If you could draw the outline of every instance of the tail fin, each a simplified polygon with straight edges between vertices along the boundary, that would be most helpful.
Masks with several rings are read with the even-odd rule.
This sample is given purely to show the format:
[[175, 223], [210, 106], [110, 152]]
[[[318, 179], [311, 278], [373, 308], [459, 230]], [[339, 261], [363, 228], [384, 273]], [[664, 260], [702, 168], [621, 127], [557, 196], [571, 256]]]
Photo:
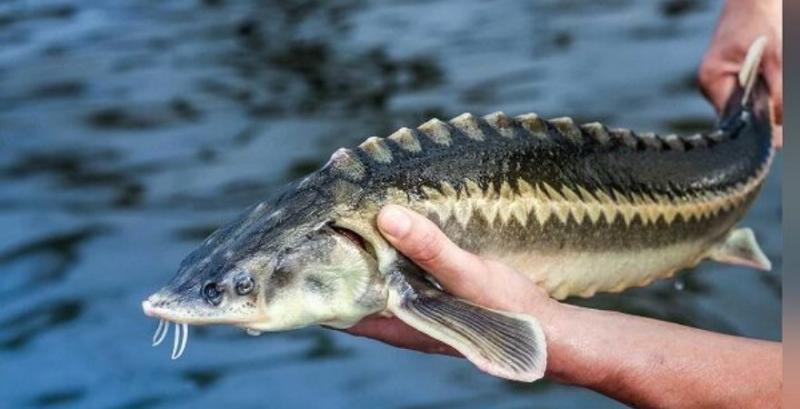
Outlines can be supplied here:
[[757, 79], [758, 78], [759, 68], [767, 41], [766, 36], [761, 36], [753, 42], [748, 51], [738, 76], [738, 86], [743, 88], [742, 105], [746, 106], [751, 95]]
[[764, 121], [770, 121], [769, 92], [765, 81], [759, 70], [762, 60], [763, 53], [767, 43], [767, 38], [761, 35], [750, 46], [738, 75], [738, 80], [734, 91], [729, 98], [721, 117], [720, 125], [722, 126], [740, 115], [743, 111], [755, 115], [757, 120]]

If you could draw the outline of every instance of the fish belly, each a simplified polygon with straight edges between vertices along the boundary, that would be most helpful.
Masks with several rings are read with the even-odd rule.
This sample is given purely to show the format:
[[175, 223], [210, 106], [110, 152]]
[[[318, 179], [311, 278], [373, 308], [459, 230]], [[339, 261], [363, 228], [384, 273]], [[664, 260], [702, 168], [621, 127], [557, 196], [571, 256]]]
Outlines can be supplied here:
[[553, 250], [537, 250], [504, 252], [492, 251], [480, 255], [508, 264], [523, 273], [546, 290], [553, 298], [562, 299], [571, 296], [589, 297], [598, 292], [618, 292], [632, 287], [645, 286], [657, 279], [672, 276], [676, 271], [694, 266], [708, 254], [708, 243], [699, 241], [677, 243], [658, 248], [629, 250], [621, 249], [601, 251]]

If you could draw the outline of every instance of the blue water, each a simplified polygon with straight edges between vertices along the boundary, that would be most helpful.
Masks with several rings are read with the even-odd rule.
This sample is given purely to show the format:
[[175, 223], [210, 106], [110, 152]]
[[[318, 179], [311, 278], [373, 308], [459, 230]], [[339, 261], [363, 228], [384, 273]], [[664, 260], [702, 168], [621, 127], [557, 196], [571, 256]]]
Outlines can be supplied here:
[[[683, 133], [706, 129], [714, 120], [713, 112], [694, 88], [693, 75], [713, 27], [720, 1], [551, 0], [532, 3], [513, 1], [295, 1], [271, 2], [210, 0], [165, 2], [64, 0], [60, 1], [6, 1], [0, 10], [0, 407], [117, 408], [290, 407], [495, 408], [542, 407], [620, 407], [618, 403], [586, 390], [553, 383], [517, 384], [486, 376], [462, 360], [405, 351], [318, 328], [252, 337], [230, 327], [192, 328], [185, 357], [170, 362], [169, 347], [149, 347], [156, 323], [141, 314], [140, 301], [170, 278], [180, 260], [214, 228], [282, 184], [315, 168], [335, 149], [433, 117], [448, 118], [466, 111], [481, 114], [502, 110], [512, 115], [535, 111], [546, 117], [565, 115], [638, 129]], [[775, 269], [768, 273], [707, 263], [677, 279], [615, 295], [604, 295], [580, 303], [666, 319], [726, 333], [777, 340], [781, 338], [781, 159], [780, 155], [759, 199], [743, 223], [754, 228]]]

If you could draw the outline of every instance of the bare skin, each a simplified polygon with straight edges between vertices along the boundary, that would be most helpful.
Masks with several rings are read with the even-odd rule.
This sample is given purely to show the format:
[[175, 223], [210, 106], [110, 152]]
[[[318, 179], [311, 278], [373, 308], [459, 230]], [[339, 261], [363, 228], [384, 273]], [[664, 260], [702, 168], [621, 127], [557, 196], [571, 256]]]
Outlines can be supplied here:
[[[435, 277], [450, 293], [484, 306], [496, 309], [529, 314], [539, 319], [548, 340], [548, 364], [546, 376], [554, 380], [589, 388], [636, 407], [779, 407], [781, 390], [782, 344], [734, 337], [641, 317], [562, 304], [550, 298], [543, 290], [517, 271], [499, 262], [483, 259], [456, 246], [431, 221], [416, 213], [398, 206], [390, 205], [383, 208], [377, 220], [382, 233], [391, 244]], [[374, 338], [395, 346], [427, 352], [460, 356], [455, 350], [413, 329], [395, 318], [370, 317], [348, 330], [352, 334]]]

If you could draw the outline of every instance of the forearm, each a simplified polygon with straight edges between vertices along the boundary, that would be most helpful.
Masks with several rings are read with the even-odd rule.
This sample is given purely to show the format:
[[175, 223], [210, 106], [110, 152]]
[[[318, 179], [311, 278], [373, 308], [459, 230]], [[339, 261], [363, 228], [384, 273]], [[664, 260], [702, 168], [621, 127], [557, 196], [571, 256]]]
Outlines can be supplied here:
[[[635, 316], [572, 306], [557, 302], [525, 276], [501, 263], [482, 259], [455, 246], [432, 222], [420, 215], [397, 207], [386, 207], [377, 220], [387, 240], [405, 255], [434, 276], [451, 294], [487, 308], [530, 315], [539, 321], [547, 340], [547, 376], [552, 379], [589, 388], [616, 399], [640, 407], [773, 407], [779, 405], [782, 382], [781, 344], [742, 339]], [[430, 352], [456, 354], [455, 350], [428, 336], [417, 332], [396, 318], [372, 318], [348, 330], [353, 334], [377, 338], [396, 346]]]
[[708, 332], [674, 324], [618, 313], [565, 305], [547, 321], [545, 330], [548, 336], [548, 376], [557, 380], [590, 388], [606, 395], [639, 407], [693, 407], [704, 406], [727, 407], [771, 407], [780, 402], [782, 346], [778, 343], [751, 340]]

